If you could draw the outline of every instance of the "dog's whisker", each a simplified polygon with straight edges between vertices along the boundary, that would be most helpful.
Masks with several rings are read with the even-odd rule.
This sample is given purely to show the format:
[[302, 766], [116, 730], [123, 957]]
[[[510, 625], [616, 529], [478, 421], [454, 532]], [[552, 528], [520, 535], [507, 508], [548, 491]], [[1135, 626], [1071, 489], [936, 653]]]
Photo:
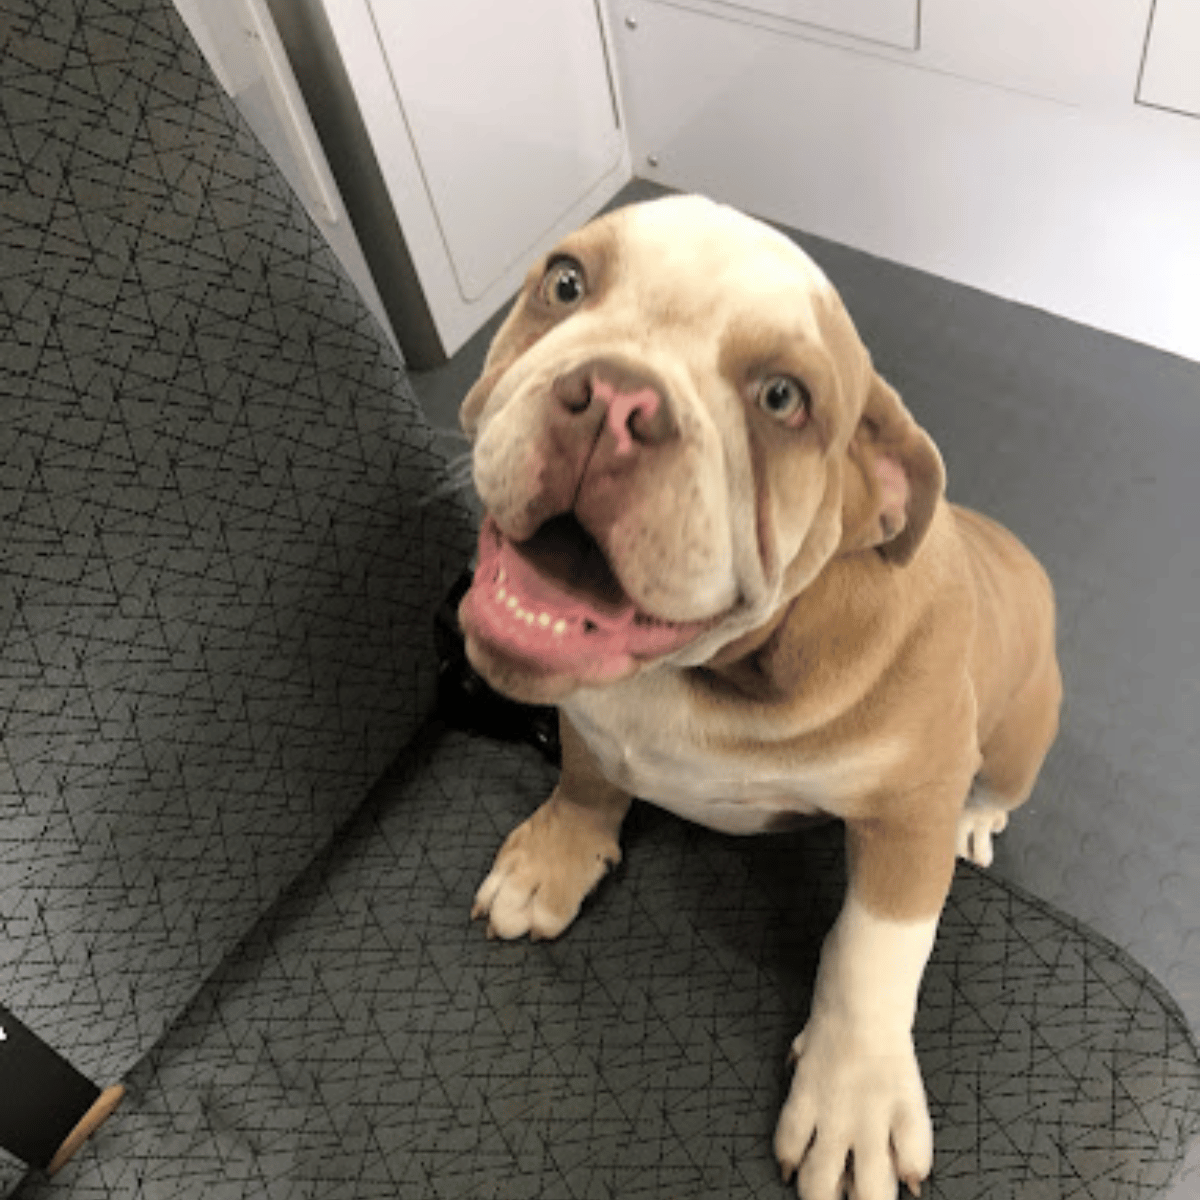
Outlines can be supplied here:
[[470, 472], [473, 461], [472, 451], [469, 449], [449, 459], [448, 470], [452, 471], [459, 474]]
[[474, 486], [472, 454], [469, 449], [450, 458], [443, 468], [442, 475], [442, 482], [417, 501], [417, 507], [423, 508], [439, 500], [452, 495], [466, 495], [474, 498], [475, 492]]
[[470, 445], [470, 439], [461, 429], [449, 427], [436, 426], [432, 428], [432, 436], [466, 445]]

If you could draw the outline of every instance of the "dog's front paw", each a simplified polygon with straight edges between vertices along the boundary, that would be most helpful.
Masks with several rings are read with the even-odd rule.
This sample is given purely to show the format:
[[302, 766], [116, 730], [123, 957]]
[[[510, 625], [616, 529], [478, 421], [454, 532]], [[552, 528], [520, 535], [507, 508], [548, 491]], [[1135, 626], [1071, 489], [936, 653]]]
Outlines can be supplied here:
[[589, 813], [559, 799], [556, 793], [529, 818], [510, 833], [497, 855], [491, 871], [478, 890], [471, 915], [473, 919], [488, 917], [488, 935], [512, 940], [527, 934], [532, 938], [554, 938], [563, 933], [576, 916], [583, 901], [621, 857], [617, 836]]
[[917, 1061], [910, 1037], [892, 1034], [874, 1037], [862, 1031], [812, 1020], [792, 1045], [795, 1075], [777, 1127], [774, 1147], [786, 1181], [796, 1175], [800, 1200], [895, 1200], [901, 1180], [916, 1197], [932, 1166], [932, 1129]]

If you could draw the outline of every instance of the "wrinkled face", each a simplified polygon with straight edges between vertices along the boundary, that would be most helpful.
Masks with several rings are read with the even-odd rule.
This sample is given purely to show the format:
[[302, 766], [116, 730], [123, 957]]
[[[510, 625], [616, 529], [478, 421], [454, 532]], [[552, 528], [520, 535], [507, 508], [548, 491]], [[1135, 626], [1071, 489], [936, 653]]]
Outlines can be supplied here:
[[[462, 423], [474, 440], [474, 481], [486, 509], [475, 582], [459, 609], [471, 661], [495, 687], [521, 700], [551, 702], [580, 687], [609, 683], [663, 662], [685, 667], [706, 662], [733, 640], [765, 623], [814, 576], [844, 542], [848, 450], [875, 374], [838, 298], [821, 272], [794, 244], [761, 223], [697, 197], [678, 197], [620, 210], [576, 232], [534, 268], [493, 345], [482, 376], [462, 405]], [[881, 489], [869, 472], [852, 471], [856, 528]]]

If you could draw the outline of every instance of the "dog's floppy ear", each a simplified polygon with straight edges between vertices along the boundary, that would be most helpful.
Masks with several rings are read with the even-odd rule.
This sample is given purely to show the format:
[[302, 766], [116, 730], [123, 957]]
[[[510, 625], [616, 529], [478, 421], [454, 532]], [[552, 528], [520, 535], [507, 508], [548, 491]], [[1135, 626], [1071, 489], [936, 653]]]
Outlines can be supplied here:
[[459, 417], [460, 426], [469, 439], [474, 439], [478, 428], [479, 418], [493, 387], [502, 373], [502, 368], [494, 368], [486, 369], [472, 386], [460, 404]]
[[876, 546], [884, 558], [900, 566], [910, 561], [927, 531], [938, 501], [945, 489], [944, 462], [932, 440], [916, 422], [893, 389], [872, 368], [865, 407], [847, 450], [847, 467], [844, 480], [842, 553]]
[[480, 416], [497, 382], [504, 372], [530, 343], [521, 346], [515, 331], [521, 305], [519, 299], [493, 337], [480, 376], [469, 390], [460, 405], [459, 414], [459, 424], [469, 439], [473, 439], [477, 431]]

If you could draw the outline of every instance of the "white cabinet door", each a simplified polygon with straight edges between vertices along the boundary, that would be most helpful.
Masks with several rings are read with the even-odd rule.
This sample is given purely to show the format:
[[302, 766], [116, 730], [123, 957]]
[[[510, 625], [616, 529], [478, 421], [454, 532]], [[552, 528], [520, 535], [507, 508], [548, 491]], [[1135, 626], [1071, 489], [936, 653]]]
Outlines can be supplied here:
[[766, 17], [786, 23], [795, 23], [906, 49], [916, 48], [918, 32], [918, 0], [661, 0], [680, 6], [753, 21], [754, 17]]
[[1135, 89], [1151, 0], [922, 0], [920, 64], [1068, 103], [1127, 106]]
[[1195, 0], [1156, 0], [1138, 96], [1141, 103], [1200, 117], [1200, 4]]
[[[1200, 123], [1134, 105], [1138, 56], [1147, 28], [1148, 0], [1089, 0], [1091, 12], [1115, 17], [1088, 40], [1080, 0], [922, 0], [922, 49], [897, 54], [872, 47], [868, 53], [698, 13], [693, 4], [620, 0], [635, 22], [613, 23], [633, 156], [658, 183], [709, 194], [766, 218], [1199, 360], [1200, 311], [1195, 298], [1200, 272]], [[1093, 95], [1089, 50], [1098, 43], [1117, 65], [1124, 103], [1116, 109], [1108, 92], [1088, 103], [1026, 94], [1053, 80], [1053, 60], [1037, 33], [1049, 29], [1068, 63], [1083, 62], [1068, 91]], [[1024, 37], [1014, 17], [1001, 44], [990, 48], [969, 22], [944, 23], [938, 66], [927, 63], [927, 35], [953, 5], [990, 15], [993, 31], [1007, 13], [1038, 20]], [[976, 50], [970, 73], [950, 59], [965, 48]], [[1023, 40], [1036, 47], [1025, 59], [1017, 51]], [[1141, 31], [1129, 26], [1140, 7]]]
[[461, 295], [467, 301], [477, 300], [515, 264], [527, 259], [563, 215], [621, 162], [622, 142], [595, 0], [522, 0], [517, 4], [486, 0], [371, 0], [370, 8], [420, 168]]

